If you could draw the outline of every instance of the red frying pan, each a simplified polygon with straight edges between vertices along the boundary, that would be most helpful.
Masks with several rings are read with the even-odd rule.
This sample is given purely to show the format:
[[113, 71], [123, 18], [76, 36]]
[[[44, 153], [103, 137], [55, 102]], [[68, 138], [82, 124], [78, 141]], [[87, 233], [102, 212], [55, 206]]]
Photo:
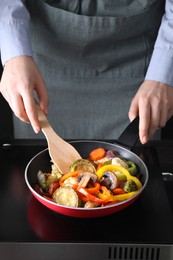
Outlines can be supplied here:
[[37, 182], [37, 174], [40, 169], [43, 172], [50, 172], [51, 170], [50, 158], [49, 156], [48, 149], [43, 150], [32, 158], [29, 162], [25, 170], [25, 179], [28, 186], [34, 197], [41, 203], [48, 208], [58, 213], [68, 216], [80, 218], [91, 218], [104, 216], [108, 215], [113, 214], [122, 210], [130, 205], [141, 195], [145, 188], [147, 184], [148, 180], [148, 170], [144, 162], [136, 154], [131, 151], [134, 146], [138, 140], [138, 134], [139, 118], [136, 118], [133, 122], [132, 121], [119, 138], [116, 143], [113, 144], [108, 142], [99, 141], [83, 140], [76, 141], [70, 142], [77, 150], [83, 158], [87, 158], [89, 154], [92, 150], [97, 148], [102, 147], [107, 150], [112, 150], [118, 152], [122, 157], [134, 162], [138, 167], [140, 174], [140, 180], [142, 184], [142, 188], [131, 198], [113, 205], [103, 207], [89, 208], [79, 208], [69, 207], [62, 205], [56, 203], [46, 199], [39, 194], [34, 190], [34, 186]]

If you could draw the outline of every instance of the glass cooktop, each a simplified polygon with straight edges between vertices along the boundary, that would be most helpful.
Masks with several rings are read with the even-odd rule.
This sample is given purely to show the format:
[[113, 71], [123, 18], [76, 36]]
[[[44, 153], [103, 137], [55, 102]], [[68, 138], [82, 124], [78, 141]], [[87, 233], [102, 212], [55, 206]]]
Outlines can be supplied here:
[[147, 186], [142, 194], [135, 203], [122, 211], [112, 215], [104, 217], [89, 219], [81, 219], [64, 216], [53, 212], [42, 205], [32, 196], [24, 180], [24, 171], [27, 164], [33, 156], [46, 147], [45, 144], [35, 145], [16, 144], [1, 146], [0, 151], [1, 179], [0, 194], [0, 259], [4, 260], [37, 259], [44, 260], [59, 259], [63, 260], [84, 259], [105, 259], [120, 259], [163, 260], [171, 260], [173, 255], [172, 251], [173, 239], [173, 212], [169, 201], [167, 195], [156, 152], [154, 148], [146, 146], [142, 149], [136, 148], [135, 152], [143, 159], [149, 171], [149, 180]]

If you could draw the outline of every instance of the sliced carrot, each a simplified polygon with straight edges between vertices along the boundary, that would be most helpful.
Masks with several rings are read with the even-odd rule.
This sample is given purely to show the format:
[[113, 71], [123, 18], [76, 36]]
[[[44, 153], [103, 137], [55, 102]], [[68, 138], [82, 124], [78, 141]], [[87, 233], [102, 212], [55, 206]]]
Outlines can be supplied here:
[[92, 150], [89, 155], [89, 159], [93, 161], [95, 161], [103, 158], [104, 156], [105, 158], [106, 152], [104, 148], [98, 148], [93, 150]]
[[121, 188], [115, 188], [113, 191], [114, 196], [115, 195], [124, 194], [127, 193]]

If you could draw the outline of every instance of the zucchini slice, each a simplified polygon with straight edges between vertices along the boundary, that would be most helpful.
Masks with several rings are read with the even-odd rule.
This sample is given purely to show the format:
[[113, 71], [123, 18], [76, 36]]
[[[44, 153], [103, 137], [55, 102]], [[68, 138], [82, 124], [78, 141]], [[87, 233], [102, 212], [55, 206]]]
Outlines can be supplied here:
[[80, 159], [76, 160], [72, 165], [71, 164], [70, 171], [73, 172], [77, 170], [81, 170], [85, 172], [88, 171], [86, 172], [96, 173], [96, 169], [92, 163], [93, 162], [88, 161], [90, 160], [84, 159]]
[[54, 199], [52, 200], [58, 204], [59, 204], [71, 207], [79, 207], [80, 205], [80, 199], [76, 191], [72, 188], [68, 186], [62, 186], [58, 188], [57, 188], [53, 194], [52, 198]]

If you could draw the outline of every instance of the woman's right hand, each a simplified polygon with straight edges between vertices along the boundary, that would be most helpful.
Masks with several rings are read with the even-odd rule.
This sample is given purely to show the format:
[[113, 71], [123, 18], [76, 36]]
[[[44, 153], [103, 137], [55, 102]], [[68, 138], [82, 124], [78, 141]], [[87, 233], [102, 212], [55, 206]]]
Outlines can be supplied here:
[[40, 131], [40, 125], [38, 119], [35, 100], [34, 97], [34, 91], [36, 92], [39, 100], [39, 104], [43, 111], [47, 114], [48, 100], [48, 96], [45, 84], [41, 74], [37, 66], [32, 57], [26, 56], [21, 56], [10, 59], [5, 64], [0, 84], [0, 91], [9, 104], [14, 113], [18, 118], [27, 123], [31, 123], [32, 126], [36, 134]]

